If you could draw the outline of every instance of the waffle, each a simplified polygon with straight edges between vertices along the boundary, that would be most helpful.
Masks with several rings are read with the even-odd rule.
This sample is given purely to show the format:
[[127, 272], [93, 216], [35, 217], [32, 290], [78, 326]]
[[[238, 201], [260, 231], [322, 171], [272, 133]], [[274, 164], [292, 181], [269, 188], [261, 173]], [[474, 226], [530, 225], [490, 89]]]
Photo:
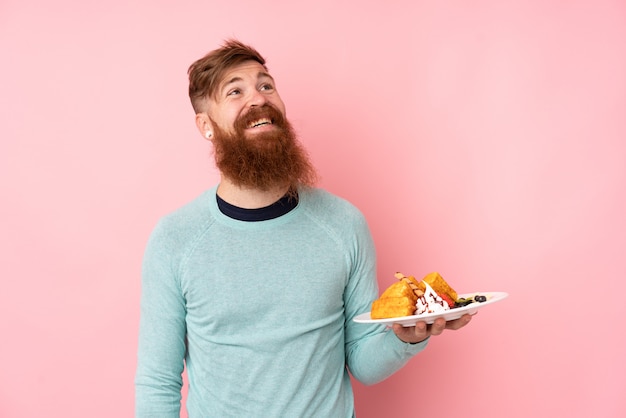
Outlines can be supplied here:
[[406, 276], [399, 272], [394, 275], [399, 280], [387, 288], [378, 299], [373, 302], [370, 314], [371, 319], [380, 319], [414, 315], [416, 308], [416, 303], [418, 298], [424, 295], [425, 287], [424, 282], [428, 283], [431, 288], [452, 307], [458, 298], [457, 292], [452, 289], [439, 273], [435, 272], [427, 274], [421, 281], [416, 280], [413, 276]]
[[[453, 302], [458, 299], [458, 295], [456, 291], [444, 280], [440, 274], [436, 272], [433, 272], [426, 275], [422, 280], [430, 285], [431, 287], [439, 296], [444, 297], [444, 295], [448, 296]], [[419, 287], [422, 291], [426, 290], [424, 284], [420, 282]]]
[[423, 291], [419, 289], [419, 282], [412, 276], [408, 277], [400, 273], [396, 273], [395, 277], [400, 280], [388, 287], [379, 298], [373, 302], [370, 317], [373, 319], [379, 319], [413, 315], [415, 311], [417, 298], [423, 295]]

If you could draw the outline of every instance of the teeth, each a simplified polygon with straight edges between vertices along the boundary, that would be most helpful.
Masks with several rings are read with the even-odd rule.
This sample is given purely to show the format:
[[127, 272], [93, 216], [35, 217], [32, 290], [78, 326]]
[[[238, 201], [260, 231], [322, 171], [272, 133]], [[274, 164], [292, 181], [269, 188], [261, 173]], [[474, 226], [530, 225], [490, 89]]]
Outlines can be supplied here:
[[267, 124], [271, 124], [272, 123], [270, 119], [266, 118], [255, 121], [248, 126], [251, 128], [252, 128]]

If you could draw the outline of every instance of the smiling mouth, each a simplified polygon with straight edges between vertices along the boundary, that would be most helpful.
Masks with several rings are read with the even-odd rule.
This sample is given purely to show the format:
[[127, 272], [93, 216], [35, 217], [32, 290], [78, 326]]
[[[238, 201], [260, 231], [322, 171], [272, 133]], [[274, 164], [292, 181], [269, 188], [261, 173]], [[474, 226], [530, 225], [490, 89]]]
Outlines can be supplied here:
[[248, 128], [255, 128], [265, 126], [274, 124], [273, 123], [273, 121], [271, 119], [267, 118], [263, 118], [252, 122], [248, 125]]

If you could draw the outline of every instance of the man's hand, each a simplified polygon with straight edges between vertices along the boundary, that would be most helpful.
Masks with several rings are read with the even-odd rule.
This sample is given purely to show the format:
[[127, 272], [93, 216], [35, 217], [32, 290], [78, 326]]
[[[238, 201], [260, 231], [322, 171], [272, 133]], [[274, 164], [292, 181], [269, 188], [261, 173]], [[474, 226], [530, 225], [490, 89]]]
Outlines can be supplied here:
[[463, 327], [469, 323], [472, 317], [471, 315], [465, 313], [461, 318], [446, 322], [444, 318], [437, 318], [433, 324], [428, 325], [424, 322], [419, 322], [413, 327], [404, 327], [399, 324], [393, 324], [392, 328], [397, 337], [401, 340], [408, 343], [417, 343], [423, 341], [432, 335], [435, 336], [442, 334], [444, 330], [448, 329], [453, 330], [457, 330]]

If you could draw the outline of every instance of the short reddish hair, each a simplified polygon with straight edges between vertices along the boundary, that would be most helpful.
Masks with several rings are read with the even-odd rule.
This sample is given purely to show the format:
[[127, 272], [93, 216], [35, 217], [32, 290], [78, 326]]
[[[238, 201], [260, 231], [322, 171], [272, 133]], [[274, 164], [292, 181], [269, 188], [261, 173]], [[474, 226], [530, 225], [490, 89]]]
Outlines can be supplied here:
[[243, 62], [252, 60], [258, 62], [265, 67], [265, 59], [253, 48], [238, 41], [233, 39], [229, 39], [219, 48], [208, 53], [208, 54], [194, 62], [188, 69], [189, 83], [189, 95], [194, 111], [197, 113], [204, 111], [202, 104], [203, 99], [207, 97], [213, 97], [224, 73], [230, 68]]

